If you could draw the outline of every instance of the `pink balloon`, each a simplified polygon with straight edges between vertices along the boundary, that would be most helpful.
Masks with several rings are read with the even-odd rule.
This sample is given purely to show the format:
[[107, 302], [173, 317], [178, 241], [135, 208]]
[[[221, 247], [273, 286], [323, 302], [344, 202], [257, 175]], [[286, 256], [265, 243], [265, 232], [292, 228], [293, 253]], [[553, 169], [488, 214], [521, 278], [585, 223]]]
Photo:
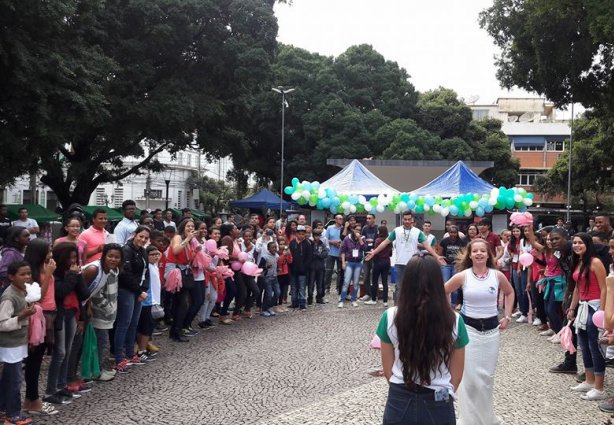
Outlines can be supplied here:
[[519, 212], [515, 212], [511, 214], [510, 218], [510, 222], [518, 226], [527, 226], [532, 224], [533, 222], [533, 217], [531, 213], [529, 212], [525, 212], [521, 213]]
[[217, 244], [215, 240], [211, 239], [210, 239], [205, 242], [205, 246], [208, 252], [213, 253], [217, 250]]
[[593, 322], [596, 327], [604, 329], [604, 311], [602, 310], [598, 310], [600, 311], [597, 311], [593, 314], [592, 319]]
[[241, 270], [242, 266], [242, 263], [238, 261], [233, 261], [231, 264], [231, 266], [232, 270], [237, 271]]
[[242, 262], [246, 262], [248, 260], [249, 256], [246, 252], [240, 252], [238, 256], [239, 261]]
[[529, 253], [524, 253], [520, 255], [518, 260], [520, 264], [526, 267], [530, 266], [533, 263], [534, 259], [533, 255]]
[[243, 264], [241, 270], [244, 274], [251, 276], [255, 274], [258, 268], [256, 264], [248, 261]]

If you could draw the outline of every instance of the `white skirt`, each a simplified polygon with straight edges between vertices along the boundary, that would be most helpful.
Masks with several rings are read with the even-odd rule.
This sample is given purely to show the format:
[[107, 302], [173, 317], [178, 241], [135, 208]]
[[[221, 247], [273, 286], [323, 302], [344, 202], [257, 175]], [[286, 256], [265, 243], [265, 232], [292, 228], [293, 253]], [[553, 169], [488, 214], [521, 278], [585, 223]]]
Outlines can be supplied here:
[[459, 408], [459, 425], [498, 425], [502, 423], [501, 419], [494, 414], [494, 380], [500, 345], [500, 333], [498, 328], [483, 333], [467, 325], [469, 342], [465, 348], [465, 360], [463, 377], [458, 390]]

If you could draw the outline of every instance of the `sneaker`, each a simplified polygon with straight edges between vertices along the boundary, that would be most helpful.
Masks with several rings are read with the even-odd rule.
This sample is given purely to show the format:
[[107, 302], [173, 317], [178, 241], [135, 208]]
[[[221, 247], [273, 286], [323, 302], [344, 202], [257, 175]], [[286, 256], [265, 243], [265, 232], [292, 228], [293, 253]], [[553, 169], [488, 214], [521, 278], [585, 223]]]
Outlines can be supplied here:
[[57, 394], [61, 395], [61, 396], [70, 400], [71, 399], [78, 399], [82, 397], [82, 395], [78, 393], [74, 393], [69, 391], [65, 388], [64, 389], [58, 392]]
[[197, 326], [202, 329], [206, 329], [207, 328], [206, 321], [202, 321], [198, 323]]
[[160, 350], [158, 346], [157, 346], [151, 342], [149, 342], [146, 347], [146, 351], [152, 354], [153, 355], [157, 354]]
[[584, 381], [574, 386], [570, 387], [570, 391], [571, 390], [575, 392], [582, 392], [586, 393], [594, 388], [593, 384], [590, 384]]
[[548, 340], [552, 343], [555, 344], [559, 344], [560, 342], [561, 341], [559, 336], [558, 335], [554, 335]]
[[355, 301], [354, 301], [351, 303], [353, 307], [357, 307], [359, 306], [357, 302]]
[[271, 317], [272, 316], [276, 316], [277, 314], [271, 309], [268, 310], [268, 311]]
[[549, 372], [554, 373], [577, 374], [577, 366], [573, 365], [573, 366], [568, 365], [564, 363], [562, 363], [558, 365], [549, 369]]
[[91, 391], [92, 390], [90, 387], [83, 385], [79, 384], [75, 384], [77, 385], [69, 385], [65, 388], [69, 391], [73, 393], [86, 393]]
[[187, 328], [185, 328], [181, 330], [181, 334], [186, 337], [190, 337], [189, 338], [193, 337], [198, 334], [198, 332], [194, 330]]
[[370, 301], [371, 299], [370, 295], [365, 295], [359, 299], [360, 301], [365, 302]]
[[368, 300], [364, 302], [364, 305], [376, 305], [378, 301]]
[[261, 316], [267, 317], [271, 317], [271, 313], [268, 311], [263, 311], [261, 314]]
[[6, 417], [4, 421], [4, 425], [28, 425], [33, 424], [33, 421], [29, 418], [22, 416], [15, 416], [13, 417]]
[[553, 336], [555, 334], [553, 330], [551, 329], [547, 329], [549, 330], [545, 330], [539, 333], [540, 336]]
[[129, 373], [129, 367], [128, 360], [124, 359], [119, 362], [116, 362], [115, 367], [115, 371], [122, 374]]
[[511, 317], [512, 317], [516, 318], [521, 316], [522, 315], [521, 312], [517, 310], [517, 311], [512, 314]]
[[299, 307], [299, 311], [301, 311], [302, 312], [306, 310], [306, 306], [304, 305], [300, 305]]
[[146, 364], [154, 361], [157, 360], [154, 356], [149, 356], [147, 353], [147, 351], [143, 351], [141, 352], [137, 352], [137, 355], [141, 360], [143, 362]]
[[534, 326], [538, 326], [542, 325], [542, 321], [538, 318], [537, 318], [533, 320], [532, 325]]
[[387, 308], [388, 306], [388, 302], [384, 302], [383, 305], [383, 307]]
[[598, 404], [599, 409], [604, 412], [609, 413], [614, 413], [614, 398], [611, 398]]
[[528, 323], [528, 318], [524, 315], [520, 315], [516, 321], [516, 323]]
[[608, 398], [607, 394], [605, 390], [598, 390], [594, 388], [590, 390], [587, 393], [580, 396], [581, 399], [591, 401], [600, 400], [604, 400]]
[[96, 378], [94, 379], [97, 381], [101, 381], [105, 382], [110, 381], [114, 379], [116, 375], [116, 371], [113, 371], [103, 370], [100, 375]]
[[208, 318], [205, 322], [206, 329], [208, 329], [216, 327], [216, 325], [209, 319]]
[[338, 308], [343, 308], [343, 306], [344, 306], [342, 301], [341, 300], [338, 304]]
[[64, 405], [69, 404], [73, 401], [64, 397], [57, 393], [55, 394], [51, 394], [53, 395], [43, 397], [43, 402], [45, 402], [57, 405]]
[[614, 358], [610, 359], [606, 359], [605, 362], [606, 367], [613, 368], [614, 368]]

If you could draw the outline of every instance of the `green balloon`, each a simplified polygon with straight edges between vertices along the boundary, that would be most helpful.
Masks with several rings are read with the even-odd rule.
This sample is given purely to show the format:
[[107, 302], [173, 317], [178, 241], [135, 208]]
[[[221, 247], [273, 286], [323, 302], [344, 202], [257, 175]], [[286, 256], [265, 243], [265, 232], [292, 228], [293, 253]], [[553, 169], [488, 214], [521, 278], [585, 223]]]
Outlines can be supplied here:
[[[416, 201], [416, 206], [424, 207], [425, 201], [424, 197], [418, 197], [418, 199]], [[422, 209], [423, 211], [423, 208]], [[417, 212], [417, 209], [416, 210]]]
[[[423, 205], [420, 205], [416, 204], [415, 212], [419, 214], [423, 213], [424, 212], [424, 208]], [[424, 200], [422, 200], [422, 204], [424, 204]], [[417, 200], [416, 202], [418, 202]]]
[[393, 194], [392, 201], [395, 205], [396, 204], [401, 200], [399, 195], [398, 194], [395, 194], [394, 196]]
[[373, 197], [375, 198], [371, 198], [369, 201], [370, 204], [375, 207], [377, 206], [378, 202], [377, 198]]

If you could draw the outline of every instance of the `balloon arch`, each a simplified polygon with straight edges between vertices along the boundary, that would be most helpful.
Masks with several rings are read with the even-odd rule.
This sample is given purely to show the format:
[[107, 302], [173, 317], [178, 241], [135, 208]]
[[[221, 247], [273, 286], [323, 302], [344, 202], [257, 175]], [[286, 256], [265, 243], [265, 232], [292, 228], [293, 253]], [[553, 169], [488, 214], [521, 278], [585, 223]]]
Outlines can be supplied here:
[[292, 185], [285, 187], [284, 192], [300, 205], [314, 207], [320, 210], [328, 210], [332, 213], [342, 213], [346, 214], [366, 212], [371, 213], [381, 213], [387, 210], [399, 214], [409, 210], [416, 213], [438, 214], [444, 217], [449, 215], [470, 217], [473, 213], [480, 217], [495, 210], [504, 210], [517, 209], [522, 213], [533, 204], [533, 193], [528, 193], [524, 188], [494, 188], [488, 193], [468, 193], [450, 198], [436, 195], [417, 195], [413, 193], [384, 194], [368, 196], [353, 194], [340, 194], [332, 187], [323, 188], [319, 182], [300, 181], [296, 176], [292, 181]]

